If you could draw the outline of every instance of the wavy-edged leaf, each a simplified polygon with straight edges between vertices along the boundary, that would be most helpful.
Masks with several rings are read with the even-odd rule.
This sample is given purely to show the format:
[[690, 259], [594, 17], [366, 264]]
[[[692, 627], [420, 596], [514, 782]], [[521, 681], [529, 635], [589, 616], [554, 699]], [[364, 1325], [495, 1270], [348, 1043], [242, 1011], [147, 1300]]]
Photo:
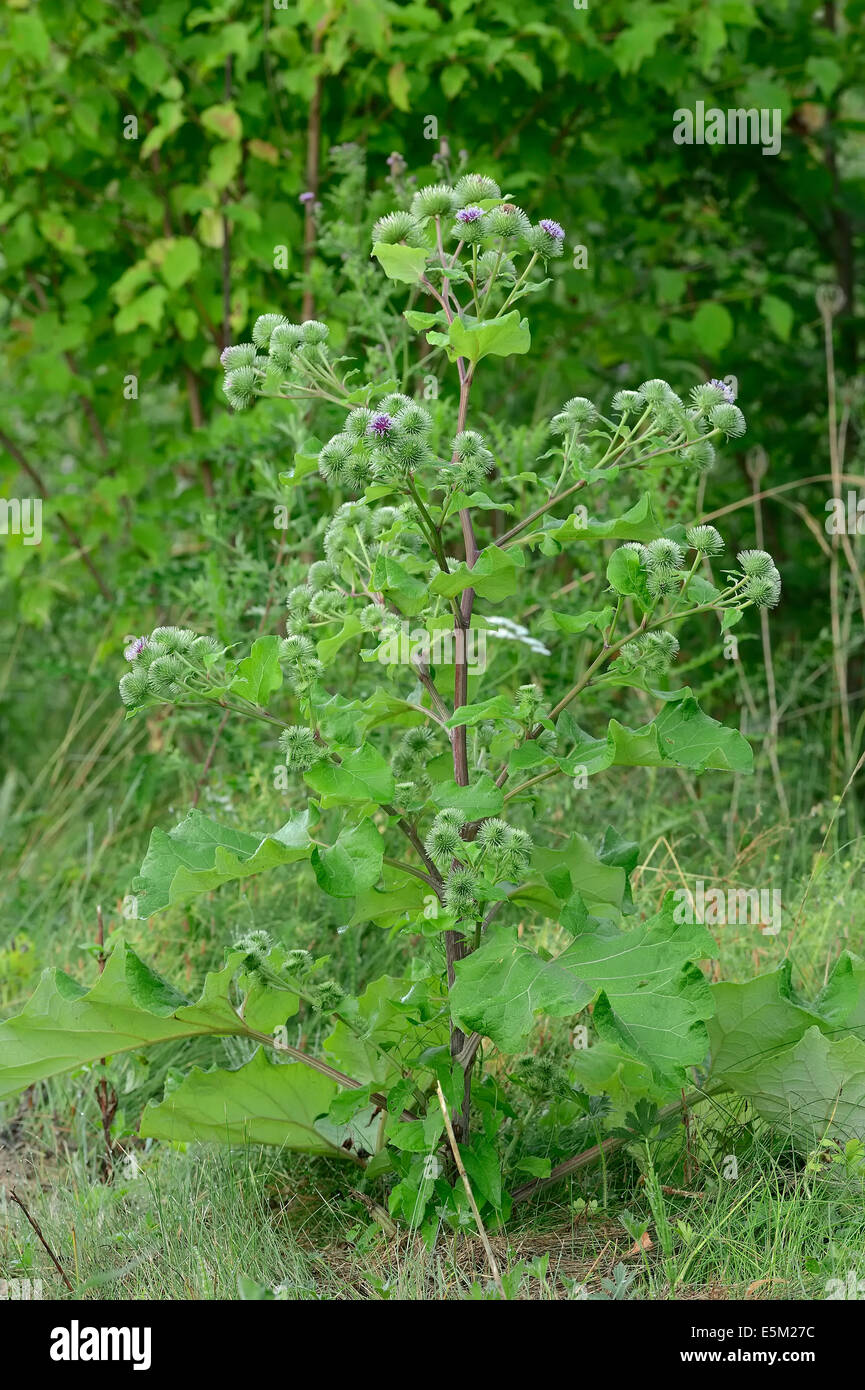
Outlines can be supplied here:
[[[0, 1096], [10, 1095], [45, 1078], [73, 1070], [104, 1057], [156, 1043], [205, 1034], [248, 1034], [251, 1026], [237, 1015], [230, 1002], [229, 988], [243, 961], [243, 953], [234, 953], [222, 970], [208, 974], [200, 1000], [192, 1004], [121, 941], [113, 948], [102, 973], [91, 987], [84, 987], [59, 969], [48, 969], [22, 1012], [0, 1024]], [[297, 996], [280, 992], [282, 1020], [297, 1011]]]
[[248, 1062], [235, 1070], [193, 1068], [181, 1083], [168, 1092], [162, 1101], [149, 1103], [142, 1114], [141, 1136], [174, 1141], [206, 1140], [230, 1144], [257, 1143], [275, 1145], [303, 1152], [347, 1158], [337, 1135], [324, 1116], [339, 1088], [330, 1078], [301, 1064], [272, 1060], [264, 1048], [259, 1048]]
[[283, 674], [279, 660], [280, 638], [269, 635], [257, 638], [253, 644], [249, 655], [238, 663], [237, 670], [229, 688], [231, 693], [261, 706], [266, 705], [271, 695], [283, 685]]
[[226, 883], [246, 878], [268, 869], [309, 857], [312, 847], [309, 835], [309, 812], [305, 811], [293, 816], [276, 832], [263, 836], [220, 825], [198, 810], [191, 810], [183, 821], [167, 833], [155, 827], [140, 873], [133, 883], [139, 917], [146, 918], [174, 903], [187, 901], [200, 893], [211, 891]]
[[364, 820], [355, 826], [341, 830], [335, 844], [325, 848], [315, 847], [310, 857], [319, 887], [333, 897], [352, 898], [377, 882], [381, 872], [385, 843], [371, 820]]
[[489, 354], [504, 357], [528, 352], [531, 346], [531, 336], [527, 319], [522, 318], [517, 309], [501, 317], [487, 320], [473, 320], [469, 318], [457, 318], [449, 325], [448, 340], [456, 355], [476, 363]]
[[378, 242], [373, 246], [371, 254], [377, 258], [386, 276], [392, 280], [409, 284], [417, 284], [423, 273], [428, 253], [422, 248], [415, 248], [400, 244], [391, 244]]
[[705, 1021], [713, 1012], [708, 984], [692, 962], [715, 952], [714, 939], [700, 925], [675, 922], [671, 894], [658, 914], [626, 932], [595, 928], [579, 931], [567, 949], [552, 961], [544, 960], [519, 940], [515, 929], [502, 927], [492, 933], [477, 951], [456, 965], [456, 982], [450, 996], [455, 1020], [488, 1036], [505, 1051], [515, 1052], [523, 1043], [539, 1012], [565, 1017], [577, 1012], [597, 997], [594, 1020], [602, 1037], [621, 1046], [625, 1052], [648, 1063], [661, 1077], [703, 1061], [709, 1045]]
[[525, 558], [520, 550], [503, 550], [494, 545], [490, 545], [480, 552], [473, 568], [461, 562], [448, 573], [438, 573], [429, 586], [431, 591], [451, 599], [468, 588], [472, 588], [481, 596], [495, 602], [511, 596], [516, 593], [522, 580]]
[[346, 753], [339, 764], [323, 761], [316, 764], [304, 774], [306, 782], [318, 796], [323, 807], [342, 804], [372, 801], [380, 805], [392, 801], [394, 794], [394, 778], [388, 762], [372, 744], [364, 744], [359, 748]]

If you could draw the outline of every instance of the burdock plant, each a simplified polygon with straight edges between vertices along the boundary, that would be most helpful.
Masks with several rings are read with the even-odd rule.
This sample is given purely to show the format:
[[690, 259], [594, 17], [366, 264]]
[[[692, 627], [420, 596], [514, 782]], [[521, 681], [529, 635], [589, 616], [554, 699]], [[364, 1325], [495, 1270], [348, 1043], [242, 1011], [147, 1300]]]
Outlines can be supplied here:
[[[164, 984], [143, 987], [142, 963], [105, 968], [133, 1044], [197, 1031], [238, 1034], [259, 1048], [238, 1072], [194, 1073], [146, 1112], [143, 1133], [194, 1139], [215, 1104], [209, 1134], [231, 1135], [230, 1111], [245, 1135], [366, 1162], [389, 1179], [391, 1212], [435, 1228], [464, 1220], [462, 1190], [426, 1159], [445, 1143], [437, 1090], [440, 1085], [481, 1203], [502, 1214], [511, 1203], [496, 1171], [499, 1129], [509, 1124], [497, 1081], [483, 1075], [483, 1048], [521, 1056], [539, 1016], [584, 1021], [593, 1045], [568, 1063], [565, 1089], [590, 1091], [597, 1115], [676, 1097], [708, 1053], [709, 986], [693, 963], [717, 951], [703, 927], [675, 923], [669, 904], [646, 921], [635, 920], [626, 876], [634, 861], [623, 836], [588, 837], [588, 812], [550, 834], [546, 792], [626, 766], [748, 772], [752, 754], [742, 735], [710, 718], [676, 677], [679, 652], [707, 620], [729, 630], [751, 608], [773, 607], [781, 589], [776, 567], [764, 552], [742, 551], [733, 569], [714, 573], [725, 543], [714, 526], [665, 521], [656, 510], [654, 481], [660, 471], [693, 477], [746, 428], [741, 411], [717, 379], [679, 395], [664, 379], [637, 380], [601, 402], [576, 393], [551, 415], [547, 450], [519, 480], [472, 403], [475, 380], [532, 347], [526, 307], [562, 258], [568, 232], [547, 211], [536, 223], [486, 174], [421, 188], [375, 223], [371, 253], [406, 304], [405, 319], [424, 344], [422, 369], [442, 380], [439, 397], [411, 393], [412, 370], [400, 380], [371, 379], [334, 352], [327, 325], [266, 313], [251, 327], [251, 340], [224, 352], [226, 398], [240, 411], [267, 395], [319, 411], [323, 555], [287, 586], [284, 635], [265, 633], [242, 655], [185, 630], [163, 628], [129, 643], [120, 695], [132, 711], [160, 702], [211, 704], [259, 723], [294, 787], [290, 819], [269, 834], [248, 833], [193, 812], [169, 834], [157, 830], [134, 889], [141, 917], [255, 873], [304, 861], [350, 923], [379, 922], [412, 942], [405, 973], [354, 999], [316, 975], [324, 960], [292, 974], [281, 946], [238, 944], [200, 1006], [182, 1004]], [[546, 597], [535, 633], [496, 608], [535, 586], [545, 595], [545, 558], [611, 542], [601, 589], [588, 607]], [[335, 1019], [322, 1057], [272, 1043], [271, 1030], [303, 1006]], [[574, 706], [590, 692], [589, 720], [603, 700], [631, 689], [656, 712], [636, 728], [612, 718], [590, 735], [573, 716]], [[552, 690], [550, 647], [562, 639], [579, 647], [570, 684]], [[582, 495], [614, 496], [633, 482], [642, 495], [603, 516], [589, 516]], [[470, 632], [510, 658], [475, 668]], [[107, 1052], [105, 1012], [93, 1032], [97, 1057]], [[425, 639], [402, 647], [392, 638], [411, 628]], [[480, 1124], [473, 1123], [473, 1080], [479, 1075]], [[133, 1027], [136, 1007], [158, 1021]]]

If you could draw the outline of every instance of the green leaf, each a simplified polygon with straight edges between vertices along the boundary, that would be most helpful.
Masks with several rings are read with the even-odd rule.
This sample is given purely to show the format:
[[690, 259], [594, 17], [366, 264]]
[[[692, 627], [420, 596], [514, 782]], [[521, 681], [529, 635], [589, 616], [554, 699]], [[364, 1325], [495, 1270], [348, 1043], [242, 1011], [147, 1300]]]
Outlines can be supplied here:
[[401, 111], [406, 112], [410, 110], [410, 86], [406, 70], [406, 64], [401, 61], [392, 65], [388, 71], [387, 78], [387, 89], [393, 103]]
[[416, 877], [412, 876], [391, 883], [382, 888], [373, 887], [358, 894], [355, 899], [352, 915], [347, 925], [375, 922], [388, 927], [396, 921], [419, 917], [427, 904], [425, 900], [432, 895], [438, 912], [438, 901], [431, 889]]
[[750, 773], [753, 769], [753, 754], [747, 742], [736, 730], [727, 728], [703, 713], [693, 698], [685, 698], [678, 704], [667, 704], [657, 719], [635, 729], [630, 729], [611, 718], [604, 738], [594, 739], [578, 730], [580, 736], [576, 746], [558, 763], [571, 776], [582, 766], [590, 776], [614, 766], [648, 767], [677, 766], [699, 771], [709, 768]]
[[341, 831], [334, 845], [324, 848], [314, 847], [311, 856], [311, 862], [320, 888], [331, 896], [339, 898], [352, 898], [377, 882], [381, 872], [384, 849], [383, 841], [374, 824], [368, 819], [355, 826]]
[[265, 706], [270, 698], [283, 684], [283, 674], [279, 659], [280, 638], [269, 635], [257, 638], [253, 644], [249, 655], [238, 663], [237, 672], [229, 686], [230, 693], [260, 706]]
[[421, 611], [427, 603], [429, 590], [426, 582], [411, 574], [405, 566], [390, 555], [380, 552], [374, 562], [371, 584], [373, 589], [391, 597], [401, 612], [408, 616], [413, 616]]
[[303, 452], [295, 453], [293, 467], [279, 473], [278, 480], [282, 486], [289, 488], [297, 486], [309, 474], [318, 472], [318, 452], [312, 452], [321, 448], [319, 440], [307, 441]]
[[[222, 970], [208, 974], [200, 1000], [191, 1004], [121, 941], [117, 942], [96, 982], [89, 989], [54, 967], [45, 971], [36, 990], [22, 1012], [0, 1024], [0, 1049], [4, 1061], [0, 1076], [0, 1096], [10, 1095], [49, 1077], [70, 1071], [105, 1057], [156, 1043], [203, 1035], [249, 1035], [250, 1027], [232, 1006], [228, 991], [245, 957], [236, 951]], [[283, 992], [282, 1019], [287, 1018], [297, 1010], [297, 997]]]
[[760, 311], [767, 321], [779, 339], [784, 342], [789, 342], [794, 317], [792, 307], [785, 301], [772, 294], [765, 294], [760, 301]]
[[142, 144], [139, 157], [143, 161], [149, 158], [151, 154], [159, 150], [167, 139], [184, 123], [183, 105], [178, 101], [169, 101], [159, 105], [157, 110], [158, 120], [157, 124], [150, 130]]
[[[423, 1048], [434, 1048], [445, 1043], [448, 1035], [447, 1019], [443, 1012], [437, 986], [432, 996], [427, 982], [384, 976], [372, 982], [359, 998], [351, 1022], [362, 1024], [362, 1036], [339, 1020], [325, 1042], [325, 1049], [335, 1064], [356, 1079], [388, 1088], [399, 1082], [409, 1059], [417, 1055], [419, 1039], [417, 1025], [422, 1025]], [[415, 1066], [413, 1070], [415, 1082], [427, 1074], [427, 1069]]]
[[494, 780], [488, 773], [482, 773], [470, 786], [462, 787], [452, 780], [436, 784], [431, 793], [434, 803], [441, 809], [452, 807], [463, 811], [469, 820], [473, 820], [501, 814], [504, 802], [504, 791], [496, 785]]
[[608, 627], [614, 614], [614, 610], [610, 605], [602, 609], [587, 611], [581, 614], [567, 614], [546, 610], [539, 623], [540, 630], [559, 630], [571, 635], [581, 635], [587, 628], [592, 627], [601, 634]]
[[607, 565], [606, 576], [610, 587], [619, 595], [636, 597], [644, 611], [652, 607], [652, 600], [647, 588], [646, 575], [641, 566], [639, 554], [635, 551], [618, 548], [611, 555]]
[[803, 1150], [813, 1149], [824, 1137], [844, 1141], [865, 1136], [865, 1043], [852, 1035], [832, 1040], [815, 1024], [791, 1047], [767, 1056], [749, 1070], [736, 1074], [735, 1091], [750, 1101], [755, 1110], [769, 1122], [790, 1134]]
[[317, 648], [318, 659], [324, 664], [328, 665], [341, 648], [349, 641], [358, 636], [363, 630], [361, 622], [355, 614], [351, 614], [343, 622], [338, 632], [330, 637], [318, 639]]
[[799, 1000], [793, 989], [789, 959], [775, 971], [743, 983], [724, 982], [712, 986], [715, 1014], [710, 1023], [711, 1066], [710, 1084], [723, 1086], [747, 1098], [762, 1117], [787, 1133], [805, 1149], [813, 1148], [825, 1134], [839, 1140], [865, 1134], [865, 1046], [860, 1035], [865, 1027], [865, 961], [845, 951], [839, 958], [826, 985], [812, 1005]]
[[494, 1143], [489, 1139], [479, 1136], [473, 1140], [470, 1147], [461, 1147], [460, 1152], [466, 1171], [476, 1194], [488, 1202], [496, 1209], [501, 1208], [502, 1202], [501, 1159]]
[[552, 554], [569, 542], [604, 539], [645, 542], [663, 535], [663, 529], [655, 517], [650, 494], [643, 494], [639, 501], [619, 517], [603, 521], [590, 517], [584, 522], [579, 514], [573, 514], [562, 521], [548, 520], [542, 530], [529, 532], [525, 543], [552, 545]]
[[168, 296], [167, 288], [154, 285], [122, 307], [114, 318], [115, 331], [119, 334], [131, 332], [140, 326], [145, 325], [156, 331], [161, 325]]
[[520, 941], [515, 928], [493, 925], [479, 949], [457, 964], [455, 983], [451, 991], [451, 1008], [454, 1019], [469, 1031], [476, 1030], [489, 1037], [503, 1051], [513, 1053], [519, 1050], [540, 1013], [561, 1017], [577, 1013], [591, 1001], [596, 991], [588, 982], [582, 981], [557, 960], [543, 961], [531, 948]]
[[689, 688], [685, 687], [677, 693], [678, 699], [670, 700], [654, 722], [657, 730], [659, 746], [665, 757], [680, 766], [699, 771], [711, 768], [748, 773], [753, 772], [753, 753], [747, 741], [737, 730], [726, 727], [703, 712]]
[[598, 997], [593, 1019], [600, 1032], [664, 1076], [703, 1061], [708, 1045], [705, 1021], [712, 1013], [709, 985], [691, 961], [714, 954], [715, 941], [700, 925], [675, 923], [670, 894], [660, 913], [625, 933], [599, 929], [579, 931], [569, 947], [554, 960], [545, 961], [520, 940], [514, 928], [498, 927], [475, 953], [456, 964], [456, 981], [450, 997], [455, 1021], [490, 1037], [503, 1051], [514, 1052], [521, 1047], [539, 1013], [566, 1016], [577, 1012]]
[[407, 310], [403, 312], [403, 316], [410, 326], [417, 331], [423, 331], [427, 329], [432, 328], [440, 321], [438, 314], [412, 310]]
[[675, 18], [671, 10], [664, 4], [656, 4], [653, 12], [645, 11], [636, 22], [618, 33], [612, 45], [611, 55], [620, 73], [627, 75], [637, 71], [645, 59], [654, 54], [659, 40], [675, 28]]
[[183, 821], [168, 833], [154, 827], [140, 874], [133, 884], [139, 917], [146, 918], [174, 903], [187, 901], [200, 893], [211, 891], [226, 883], [246, 878], [268, 869], [309, 857], [312, 847], [308, 832], [309, 813], [305, 811], [292, 817], [277, 831], [265, 837], [220, 825], [197, 810], [191, 810]]
[[163, 238], [148, 246], [147, 258], [159, 271], [166, 284], [172, 289], [178, 289], [196, 274], [200, 267], [201, 257], [198, 245], [191, 237]]
[[469, 588], [474, 588], [479, 595], [495, 602], [511, 596], [518, 591], [525, 565], [525, 557], [519, 549], [502, 550], [493, 544], [480, 552], [473, 568], [462, 562], [449, 573], [438, 572], [429, 587], [432, 592], [451, 598]]
[[549, 1176], [551, 1169], [551, 1158], [530, 1156], [521, 1160], [515, 1165], [518, 1172], [524, 1173], [530, 1177], [543, 1179]]
[[737, 1089], [740, 1077], [777, 1052], [787, 1050], [813, 1026], [826, 1026], [818, 1013], [795, 998], [792, 986], [791, 963], [788, 959], [776, 970], [743, 983], [721, 982], [712, 987], [715, 1011], [709, 1026], [712, 1079]]
[[388, 762], [371, 744], [364, 744], [359, 748], [347, 753], [339, 765], [325, 760], [317, 763], [304, 774], [306, 782], [319, 797], [324, 808], [340, 804], [372, 801], [380, 805], [392, 801], [395, 791], [393, 775]]
[[452, 63], [443, 69], [440, 79], [443, 93], [448, 100], [453, 100], [459, 93], [470, 75], [469, 69], [463, 63]]
[[241, 119], [234, 107], [229, 104], [217, 104], [204, 109], [200, 115], [202, 127], [222, 140], [234, 142], [240, 141], [243, 133]]
[[710, 302], [700, 306], [692, 321], [692, 332], [704, 352], [710, 356], [717, 356], [729, 343], [733, 337], [734, 323], [729, 311], [721, 304]]
[[196, 1067], [160, 1102], [151, 1101], [144, 1110], [141, 1125], [141, 1137], [177, 1141], [205, 1140], [231, 1144], [270, 1144], [301, 1152], [347, 1158], [334, 1129], [324, 1118], [339, 1088], [332, 1079], [302, 1064], [271, 1060], [265, 1048], [259, 1048], [247, 1063], [235, 1070], [216, 1069], [204, 1071]]
[[400, 244], [391, 244], [376, 242], [371, 254], [378, 259], [387, 277], [392, 280], [409, 284], [417, 284], [423, 274], [428, 253], [422, 248], [415, 248]]
[[805, 64], [805, 70], [807, 74], [817, 85], [824, 100], [828, 100], [839, 85], [844, 75], [842, 67], [831, 57], [811, 54]]
[[503, 695], [498, 695], [478, 703], [465, 705], [458, 708], [448, 720], [446, 725], [450, 729], [461, 726], [472, 727], [487, 720], [506, 719], [515, 719], [513, 702]]
[[457, 318], [451, 323], [447, 339], [457, 355], [475, 363], [489, 355], [504, 357], [528, 352], [531, 345], [531, 337], [527, 319], [521, 318], [519, 311], [515, 310], [500, 318], [485, 320], [463, 319]]
[[566, 901], [577, 891], [589, 908], [620, 910], [624, 899], [626, 884], [626, 874], [620, 866], [606, 864], [594, 851], [584, 836], [574, 833], [561, 849], [535, 848], [532, 860], [533, 871], [544, 876], [561, 901]]

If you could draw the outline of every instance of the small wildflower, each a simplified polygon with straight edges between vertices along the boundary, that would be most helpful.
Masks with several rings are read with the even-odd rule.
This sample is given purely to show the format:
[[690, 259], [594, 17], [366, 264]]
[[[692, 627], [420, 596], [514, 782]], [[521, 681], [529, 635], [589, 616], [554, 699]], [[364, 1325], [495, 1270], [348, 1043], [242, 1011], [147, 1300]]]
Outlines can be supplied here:
[[725, 401], [730, 404], [734, 404], [736, 399], [736, 394], [732, 386], [728, 383], [716, 378], [714, 378], [709, 381], [708, 385], [715, 388], [721, 392]]
[[275, 314], [266, 314], [258, 317], [253, 327], [252, 336], [254, 345], [260, 349], [266, 349], [269, 345], [272, 334], [275, 329], [289, 323], [283, 315]]
[[287, 766], [294, 771], [305, 772], [324, 757], [324, 751], [316, 741], [314, 734], [310, 729], [303, 726], [292, 726], [281, 733], [279, 740], [279, 746], [284, 755]]
[[642, 642], [641, 663], [646, 671], [652, 674], [664, 674], [679, 652], [679, 642], [673, 634], [668, 632], [656, 632], [645, 635]]
[[715, 451], [710, 439], [701, 439], [682, 447], [680, 451], [680, 456], [683, 461], [694, 466], [702, 473], [707, 472], [712, 466], [715, 460]]
[[646, 569], [651, 572], [661, 570], [677, 570], [682, 567], [684, 560], [684, 555], [681, 547], [675, 542], [667, 538], [662, 537], [652, 541], [647, 544], [644, 551], [644, 557]]
[[124, 656], [127, 661], [133, 662], [149, 644], [149, 640], [147, 636], [140, 636], [132, 639], [129, 644], [124, 650]]
[[566, 433], [572, 430], [579, 430], [592, 424], [597, 417], [597, 410], [593, 403], [587, 398], [581, 397], [575, 397], [566, 402], [561, 412], [554, 417], [551, 423], [551, 427], [555, 433]]
[[551, 219], [544, 219], [535, 226], [532, 226], [526, 236], [526, 242], [532, 251], [546, 260], [562, 256], [563, 250], [565, 233], [563, 228], [556, 222]]
[[448, 216], [455, 210], [457, 200], [453, 189], [447, 183], [440, 183], [422, 188], [413, 197], [411, 208], [412, 215], [417, 218], [433, 216]]
[[422, 229], [412, 214], [401, 209], [385, 215], [377, 220], [373, 228], [372, 237], [374, 243], [395, 244], [404, 241], [416, 247], [423, 244]]
[[505, 850], [511, 839], [511, 829], [505, 822], [497, 818], [491, 818], [482, 824], [478, 832], [477, 841], [481, 848], [493, 855], [498, 856]]
[[313, 202], [315, 199], [315, 192], [307, 190], [301, 193], [298, 200], [302, 204], [307, 204]]
[[564, 241], [565, 235], [565, 231], [558, 222], [551, 219], [544, 218], [540, 220], [538, 225], [554, 239], [560, 241]]
[[223, 388], [227, 400], [233, 409], [241, 411], [250, 407], [254, 397], [256, 382], [255, 368], [248, 364], [228, 372], [224, 379]]
[[386, 441], [392, 436], [395, 426], [393, 418], [384, 411], [374, 414], [367, 427], [367, 432], [379, 441]]
[[228, 371], [236, 368], [254, 365], [256, 354], [256, 343], [247, 343], [227, 346], [223, 349], [220, 355], [221, 365]]
[[119, 683], [119, 693], [124, 704], [131, 708], [139, 706], [149, 696], [149, 688], [146, 670], [137, 667], [122, 677]]
[[615, 413], [624, 415], [643, 410], [644, 402], [639, 392], [628, 390], [621, 390], [615, 393], [612, 402], [612, 408]]

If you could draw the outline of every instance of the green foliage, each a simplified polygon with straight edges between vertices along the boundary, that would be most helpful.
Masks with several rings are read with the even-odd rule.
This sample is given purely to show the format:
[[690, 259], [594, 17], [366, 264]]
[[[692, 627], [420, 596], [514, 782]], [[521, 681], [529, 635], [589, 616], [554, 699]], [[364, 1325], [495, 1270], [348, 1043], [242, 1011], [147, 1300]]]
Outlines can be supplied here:
[[[259, 635], [239, 658], [190, 629], [162, 626], [128, 644], [121, 695], [131, 714], [158, 706], [218, 708], [276, 734], [294, 790], [291, 819], [269, 835], [224, 826], [195, 809], [168, 834], [156, 828], [134, 889], [142, 918], [273, 869], [307, 862], [320, 891], [349, 908], [353, 921], [395, 926], [424, 942], [407, 980], [384, 978], [358, 997], [324, 976], [328, 957], [283, 952], [259, 929], [239, 939], [197, 1004], [189, 1004], [118, 942], [98, 983], [86, 992], [62, 975], [48, 976], [25, 1012], [2, 1026], [17, 1052], [9, 1089], [135, 1046], [204, 1034], [239, 1038], [258, 1046], [239, 1066], [192, 1071], [144, 1113], [143, 1135], [271, 1143], [370, 1162], [394, 1174], [390, 1210], [431, 1232], [439, 1218], [462, 1222], [464, 1193], [443, 1174], [443, 1120], [434, 1089], [442, 1085], [478, 1200], [506, 1218], [510, 1205], [497, 1137], [512, 1111], [505, 1094], [472, 1076], [482, 1038], [507, 1055], [526, 1047], [539, 1015], [580, 1021], [595, 1037], [565, 1068], [537, 1061], [528, 1088], [625, 1115], [627, 1107], [673, 1099], [708, 1054], [713, 992], [695, 962], [715, 954], [715, 942], [704, 927], [681, 919], [669, 900], [655, 916], [635, 924], [628, 878], [636, 848], [610, 830], [597, 850], [578, 832], [556, 843], [538, 810], [541, 784], [563, 775], [575, 781], [622, 766], [749, 772], [752, 754], [742, 735], [704, 714], [688, 686], [672, 686], [683, 635], [777, 603], [781, 580], [769, 553], [744, 550], [717, 581], [710, 565], [723, 543], [714, 529], [660, 525], [652, 501], [669, 470], [706, 469], [714, 454], [699, 448], [745, 429], [729, 388], [709, 383], [685, 403], [664, 380], [651, 378], [604, 407], [572, 397], [550, 422], [551, 446], [523, 478], [509, 531], [492, 530], [489, 513], [513, 493], [513, 479], [498, 476], [487, 433], [465, 428], [478, 364], [529, 349], [528, 329], [509, 306], [542, 287], [540, 262], [562, 253], [562, 229], [513, 214], [493, 180], [467, 174], [454, 189], [437, 184], [376, 224], [376, 257], [399, 284], [423, 281], [449, 331], [433, 335], [424, 318], [413, 325], [456, 369], [459, 401], [430, 408], [334, 357], [327, 324], [264, 315], [253, 326], [253, 344], [225, 348], [226, 394], [245, 409], [268, 395], [339, 405], [346, 422], [317, 451], [321, 476], [358, 499], [335, 504], [323, 531], [323, 554], [287, 592], [286, 636]], [[514, 596], [531, 561], [535, 581], [563, 547], [627, 537], [608, 557], [604, 607], [550, 613], [549, 630], [587, 643], [580, 677], [554, 695], [495, 645], [512, 620], [494, 609]], [[658, 713], [634, 730], [608, 716], [605, 736], [593, 738], [575, 722], [570, 706], [633, 688], [650, 699]], [[574, 492], [625, 485], [632, 469], [649, 490], [617, 520], [557, 513]], [[280, 1031], [300, 1006], [336, 1020], [326, 1061], [289, 1046]], [[716, 1075], [750, 1097], [759, 1085], [769, 1118], [776, 1081], [725, 1065], [723, 1041]], [[785, 1061], [798, 1074], [813, 1062], [806, 1033]], [[824, 1080], [853, 1062], [843, 1049], [818, 1061]], [[530, 916], [530, 935], [496, 918], [500, 912]], [[340, 673], [351, 658], [355, 675], [350, 699], [341, 690]], [[439, 205], [458, 211], [447, 229]], [[281, 718], [289, 700], [299, 723]], [[466, 559], [451, 555], [461, 537]]]

